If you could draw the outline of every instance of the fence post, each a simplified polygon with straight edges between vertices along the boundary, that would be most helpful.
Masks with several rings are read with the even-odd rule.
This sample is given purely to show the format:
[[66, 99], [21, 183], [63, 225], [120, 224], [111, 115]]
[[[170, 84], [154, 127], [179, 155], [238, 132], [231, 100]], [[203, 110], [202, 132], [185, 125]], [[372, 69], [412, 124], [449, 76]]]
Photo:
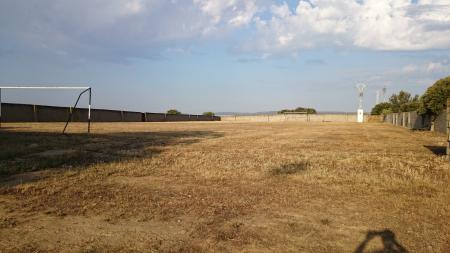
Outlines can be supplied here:
[[410, 112], [406, 112], [406, 127], [409, 129], [411, 129], [410, 124], [410, 117], [411, 113]]
[[447, 120], [446, 118], [447, 124], [447, 150], [446, 148], [447, 154], [447, 158], [450, 162], [450, 98], [448, 98], [447, 101]]
[[403, 117], [402, 122], [402, 127], [406, 127], [406, 112], [403, 112], [402, 115], [402, 119]]
[[33, 120], [34, 122], [38, 122], [37, 107], [37, 106], [33, 104]]

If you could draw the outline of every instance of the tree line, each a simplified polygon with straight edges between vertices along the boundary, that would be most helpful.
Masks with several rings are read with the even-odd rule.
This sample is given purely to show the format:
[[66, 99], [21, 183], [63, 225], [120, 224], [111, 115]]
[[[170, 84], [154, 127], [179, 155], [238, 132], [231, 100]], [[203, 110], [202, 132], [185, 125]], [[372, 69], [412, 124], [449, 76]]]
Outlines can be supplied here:
[[[171, 109], [167, 111], [166, 114], [171, 115], [181, 115], [182, 113], [176, 109]], [[207, 116], [211, 116], [209, 117], [215, 116], [215, 113], [213, 112], [205, 112], [201, 115]]]
[[379, 103], [372, 108], [371, 115], [386, 115], [392, 113], [407, 112], [416, 111], [420, 115], [431, 115], [433, 123], [438, 114], [447, 107], [447, 100], [450, 96], [450, 76], [445, 78], [444, 78], [437, 81], [424, 92], [421, 96], [417, 95], [413, 96], [408, 92], [402, 90], [398, 94], [394, 94], [390, 97], [388, 102]]
[[294, 109], [284, 109], [280, 111], [278, 111], [278, 114], [293, 113], [300, 113], [311, 114], [315, 114], [317, 113], [315, 109], [313, 108], [308, 108], [298, 107]]

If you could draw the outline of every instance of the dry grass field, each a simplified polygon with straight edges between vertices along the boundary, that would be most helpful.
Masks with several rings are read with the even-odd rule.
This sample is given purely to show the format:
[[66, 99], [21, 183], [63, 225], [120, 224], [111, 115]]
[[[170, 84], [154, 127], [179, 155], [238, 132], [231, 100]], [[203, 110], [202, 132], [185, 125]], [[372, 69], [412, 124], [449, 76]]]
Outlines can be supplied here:
[[74, 124], [69, 129], [72, 134], [65, 136], [59, 134], [62, 124], [5, 124], [0, 132], [0, 252], [299, 252], [426, 252], [450, 252], [450, 166], [442, 154], [445, 136], [426, 132], [415, 132], [385, 124], [325, 123], [236, 123], [207, 122], [201, 123], [94, 123], [92, 135], [84, 134], [86, 124]]

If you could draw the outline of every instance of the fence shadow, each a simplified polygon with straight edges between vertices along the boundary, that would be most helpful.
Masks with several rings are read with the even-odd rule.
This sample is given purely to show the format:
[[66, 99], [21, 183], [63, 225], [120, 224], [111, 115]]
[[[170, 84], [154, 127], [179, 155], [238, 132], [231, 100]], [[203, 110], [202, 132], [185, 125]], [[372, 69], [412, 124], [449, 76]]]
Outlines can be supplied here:
[[223, 137], [223, 134], [211, 131], [177, 131], [155, 132], [120, 132], [100, 134], [77, 134], [63, 135], [59, 133], [14, 131], [0, 131], [0, 184], [1, 185], [8, 181], [15, 180], [14, 175], [33, 172], [29, 175], [24, 176], [24, 178], [36, 179], [36, 176], [31, 176], [31, 174], [44, 170], [51, 169], [82, 169], [91, 164], [100, 163], [109, 163], [111, 162], [150, 157], [157, 155], [164, 151], [167, 146], [182, 144], [189, 145], [199, 142], [206, 139]]
[[369, 243], [369, 242], [378, 237], [380, 238], [383, 246], [383, 247], [384, 248], [373, 251], [369, 251], [372, 253], [408, 253], [408, 250], [403, 246], [396, 240], [395, 233], [388, 229], [384, 229], [386, 230], [376, 231], [369, 231], [367, 232], [365, 240], [355, 249], [354, 253], [364, 253], [366, 248]]
[[424, 147], [428, 149], [436, 155], [438, 156], [442, 156], [446, 155], [446, 147], [444, 146], [434, 146], [424, 145]]

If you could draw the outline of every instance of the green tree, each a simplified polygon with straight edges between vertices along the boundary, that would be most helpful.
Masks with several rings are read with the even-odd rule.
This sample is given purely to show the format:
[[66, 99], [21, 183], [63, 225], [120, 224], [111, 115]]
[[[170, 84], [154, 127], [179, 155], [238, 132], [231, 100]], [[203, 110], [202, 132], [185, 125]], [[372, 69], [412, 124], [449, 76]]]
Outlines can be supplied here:
[[295, 111], [296, 110], [288, 109], [282, 109], [284, 110], [278, 111], [278, 114], [291, 113]]
[[439, 113], [446, 108], [447, 99], [450, 98], [450, 76], [439, 80], [426, 90], [426, 92], [421, 96], [419, 106], [418, 112], [423, 115], [428, 114], [426, 115], [431, 115], [432, 119], [431, 130], [434, 131], [435, 123], [436, 118]]
[[179, 115], [182, 113], [175, 109], [171, 109], [167, 111], [167, 114], [172, 115]]
[[203, 115], [206, 116], [211, 116], [209, 117], [215, 116], [215, 113], [213, 112], [204, 112]]
[[403, 112], [417, 111], [419, 107], [420, 102], [419, 101], [419, 96], [417, 95], [415, 95], [410, 101], [405, 103], [400, 106], [400, 111]]
[[381, 113], [383, 115], [387, 115], [393, 113], [391, 108], [385, 108], [387, 109], [383, 109]]
[[415, 95], [417, 96], [412, 97], [410, 93], [402, 90], [398, 94], [394, 94], [390, 97], [389, 101], [391, 105], [391, 109], [394, 113], [403, 112], [414, 111], [418, 109], [419, 105], [419, 96]]
[[372, 108], [371, 115], [385, 115], [385, 113], [392, 112], [392, 104], [387, 102], [383, 102], [376, 105]]
[[316, 110], [313, 108], [308, 108], [298, 107], [295, 109], [284, 109], [278, 112], [279, 114], [288, 113], [301, 113], [316, 114]]
[[307, 113], [310, 114], [316, 114], [317, 113], [315, 109], [311, 108], [307, 108]]
[[450, 76], [443, 79], [441, 79], [436, 82], [430, 87], [426, 91], [422, 97], [420, 98], [419, 111], [420, 114], [427, 114], [435, 116], [439, 114], [446, 106], [446, 102], [447, 98], [450, 98]]

